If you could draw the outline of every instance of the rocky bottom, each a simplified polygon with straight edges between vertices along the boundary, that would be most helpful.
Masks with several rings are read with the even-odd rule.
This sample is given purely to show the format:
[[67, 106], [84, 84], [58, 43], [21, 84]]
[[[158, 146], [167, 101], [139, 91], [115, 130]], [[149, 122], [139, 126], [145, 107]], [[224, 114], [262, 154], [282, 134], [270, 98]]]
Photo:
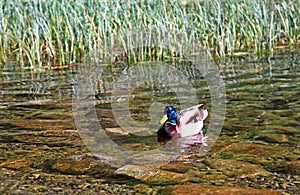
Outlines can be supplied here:
[[[2, 134], [0, 148], [1, 152], [0, 163], [0, 194], [7, 194], [113, 194], [218, 194], [300, 194], [300, 156], [299, 147], [285, 147], [267, 144], [262, 142], [256, 143], [248, 141], [241, 142], [229, 140], [230, 136], [222, 135], [218, 140], [213, 148], [204, 156], [198, 156], [193, 154], [183, 153], [176, 159], [157, 168], [153, 168], [132, 163], [127, 163], [120, 167], [114, 167], [103, 162], [104, 157], [92, 154], [85, 147], [76, 131], [71, 130], [61, 131], [54, 130], [52, 131], [41, 131], [23, 134]], [[145, 162], [150, 159], [139, 159]], [[132, 143], [132, 147], [136, 147], [136, 143]], [[128, 148], [131, 145], [127, 143]]]

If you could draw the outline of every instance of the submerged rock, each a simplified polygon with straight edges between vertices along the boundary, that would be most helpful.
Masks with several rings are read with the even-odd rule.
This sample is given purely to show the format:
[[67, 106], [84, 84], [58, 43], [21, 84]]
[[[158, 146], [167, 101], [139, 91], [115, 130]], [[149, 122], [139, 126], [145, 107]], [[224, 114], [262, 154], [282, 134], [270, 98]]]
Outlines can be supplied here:
[[275, 172], [276, 171], [279, 172], [286, 173], [294, 175], [300, 175], [300, 160], [294, 160], [296, 161], [284, 162], [279, 164], [273, 168]]
[[42, 131], [34, 132], [23, 134], [16, 134], [11, 137], [17, 142], [26, 143], [41, 144], [51, 146], [84, 146], [84, 144], [81, 139], [79, 135], [77, 130], [46, 130]]
[[135, 178], [152, 185], [169, 185], [178, 183], [183, 182], [186, 178], [187, 177], [183, 174], [167, 171], [158, 169], [148, 168], [143, 166], [131, 165], [126, 165], [116, 170], [115, 173], [120, 174], [124, 174]]
[[129, 133], [125, 131], [121, 128], [106, 128], [105, 131], [116, 134], [124, 135], [128, 135]]
[[287, 136], [283, 134], [269, 133], [257, 133], [257, 136], [256, 134], [255, 139], [263, 141], [269, 143], [288, 143], [289, 141], [287, 137], [285, 137]]
[[5, 161], [0, 164], [0, 168], [7, 168], [11, 169], [20, 170], [26, 168], [28, 168], [29, 164], [27, 160], [25, 159], [27, 158], [22, 158], [18, 159], [9, 159]]
[[66, 158], [62, 158], [58, 159], [48, 162], [46, 162], [46, 167], [47, 167], [54, 171], [66, 174], [72, 174], [76, 175], [87, 174], [107, 174], [111, 173], [116, 169], [111, 166], [103, 162], [99, 157], [90, 155], [76, 155], [78, 156], [74, 156]]
[[211, 159], [206, 161], [207, 164], [215, 169], [216, 169], [222, 172], [226, 175], [230, 177], [253, 177], [258, 175], [263, 176], [269, 176], [271, 173], [257, 165], [252, 164], [245, 162], [235, 160], [225, 159]]
[[170, 171], [178, 173], [185, 173], [191, 169], [193, 167], [192, 164], [180, 162], [176, 163], [169, 163], [161, 167], [161, 169], [168, 171]]
[[37, 119], [29, 119], [25, 120], [15, 120], [10, 123], [21, 128], [36, 130], [55, 130], [68, 129], [66, 130], [75, 129], [74, 123], [73, 123], [72, 119], [68, 120], [62, 120], [64, 119], [56, 120]]
[[224, 195], [231, 194], [237, 194], [241, 195], [245, 194], [254, 194], [275, 195], [280, 195], [281, 193], [280, 191], [270, 190], [257, 189], [249, 188], [234, 187], [226, 186], [219, 186], [200, 184], [190, 184], [186, 185], [177, 185], [170, 187], [163, 188], [162, 190], [157, 193], [160, 194], [169, 194], [184, 195], [189, 194], [189, 195], [210, 194], [220, 194]]
[[262, 161], [263, 164], [266, 159], [277, 158], [287, 158], [293, 160], [297, 159], [300, 156], [292, 153], [292, 149], [277, 146], [273, 146], [257, 144], [234, 143], [229, 146], [226, 147], [218, 153], [223, 156], [230, 156], [230, 157], [235, 159], [239, 157], [243, 157], [246, 160], [256, 158], [257, 162]]

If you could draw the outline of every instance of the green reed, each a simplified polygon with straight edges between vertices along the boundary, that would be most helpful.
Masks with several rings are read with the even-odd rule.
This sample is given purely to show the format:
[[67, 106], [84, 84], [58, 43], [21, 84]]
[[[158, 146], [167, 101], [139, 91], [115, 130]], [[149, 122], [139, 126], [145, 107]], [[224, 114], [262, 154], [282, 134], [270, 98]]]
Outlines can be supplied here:
[[259, 55], [263, 53], [271, 53], [276, 46], [283, 45], [292, 46], [299, 43], [300, 35], [300, 3], [296, 0], [277, 1], [270, 3], [265, 0], [232, 0], [224, 1], [218, 0], [204, 1], [154, 0], [150, 1], [142, 0], [131, 1], [119, 0], [80, 0], [76, 1], [60, 0], [2, 0], [0, 4], [0, 62], [5, 63], [11, 55], [18, 60], [22, 66], [28, 66], [32, 68], [45, 67], [81, 62], [85, 56], [94, 56], [101, 59], [115, 60], [117, 56], [123, 56], [129, 63], [154, 59], [162, 60], [171, 57], [184, 55], [189, 48], [182, 44], [191, 45], [196, 40], [201, 44], [212, 49], [214, 54], [220, 57], [233, 54], [238, 51], [254, 51]]

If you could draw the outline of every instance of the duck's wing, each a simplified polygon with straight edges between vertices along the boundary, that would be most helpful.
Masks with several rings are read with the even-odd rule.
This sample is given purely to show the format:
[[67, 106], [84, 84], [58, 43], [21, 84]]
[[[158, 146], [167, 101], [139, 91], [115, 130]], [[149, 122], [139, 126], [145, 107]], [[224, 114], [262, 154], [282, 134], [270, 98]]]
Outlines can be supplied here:
[[202, 121], [206, 119], [208, 115], [207, 109], [204, 108], [203, 104], [200, 104], [180, 111], [179, 110], [178, 115], [177, 122], [178, 120], [181, 125], [187, 125], [191, 123], [195, 123], [198, 121]]
[[178, 117], [178, 131], [181, 135], [183, 137], [194, 135], [202, 132], [203, 125], [203, 121], [207, 118], [208, 114], [208, 111], [204, 108], [205, 107], [201, 104], [183, 110], [179, 112]]

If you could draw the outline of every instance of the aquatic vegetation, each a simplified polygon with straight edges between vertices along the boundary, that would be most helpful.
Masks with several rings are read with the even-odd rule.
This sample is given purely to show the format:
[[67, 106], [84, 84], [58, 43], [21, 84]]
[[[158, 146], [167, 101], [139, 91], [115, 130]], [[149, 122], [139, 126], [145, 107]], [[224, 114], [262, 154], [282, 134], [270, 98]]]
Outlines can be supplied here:
[[[300, 32], [300, 2], [295, 0], [278, 1], [270, 3], [266, 1], [251, 0], [239, 1], [235, 0], [223, 1], [218, 0], [204, 1], [183, 1], [169, 0], [163, 1], [157, 0], [147, 1], [143, 0], [129, 1], [109, 0], [105, 1], [99, 0], [74, 1], [60, 0], [36, 0], [32, 1], [18, 0], [2, 0], [0, 4], [0, 62], [5, 63], [11, 56], [15, 58], [24, 66], [29, 66], [33, 68], [44, 66], [48, 67], [52, 64], [67, 64], [81, 62], [84, 56], [90, 55], [109, 58], [112, 62], [117, 60], [116, 56], [111, 54], [116, 51], [120, 51], [126, 58], [128, 63], [150, 59], [164, 59], [164, 56], [175, 56], [171, 48], [165, 48], [157, 43], [153, 43], [154, 39], [169, 37], [169, 42], [176, 42], [177, 32], [181, 33], [186, 40], [191, 41], [195, 39], [205, 46], [212, 48], [216, 56], [222, 56], [243, 50], [251, 50], [259, 54], [267, 52], [272, 52], [273, 48], [279, 45], [290, 45], [299, 44]], [[160, 29], [162, 37], [144, 36], [140, 39], [143, 43], [131, 39], [129, 31], [151, 28]]]

